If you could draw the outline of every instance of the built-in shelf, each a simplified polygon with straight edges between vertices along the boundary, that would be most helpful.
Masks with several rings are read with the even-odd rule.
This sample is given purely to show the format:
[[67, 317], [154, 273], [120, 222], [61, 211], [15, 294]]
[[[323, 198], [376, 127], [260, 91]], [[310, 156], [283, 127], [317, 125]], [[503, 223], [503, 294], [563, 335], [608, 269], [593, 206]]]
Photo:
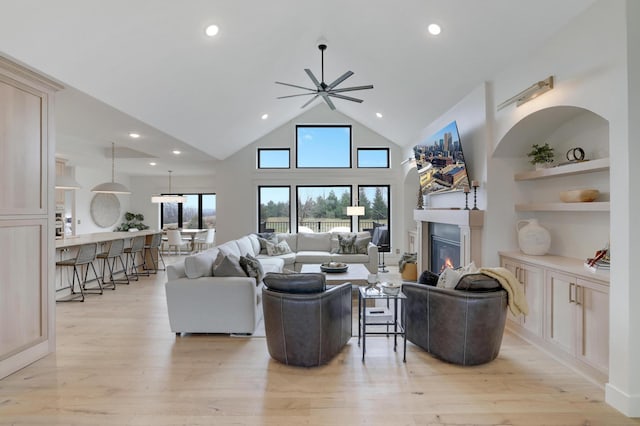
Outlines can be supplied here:
[[519, 251], [499, 251], [500, 256], [507, 257], [552, 269], [562, 272], [572, 274], [585, 279], [601, 281], [604, 284], [608, 285], [610, 280], [610, 274], [608, 270], [600, 270], [593, 272], [584, 266], [584, 259], [573, 258], [555, 255], [545, 255], [537, 256], [527, 255]]
[[580, 211], [588, 211], [592, 212], [599, 211], [610, 211], [610, 202], [591, 202], [573, 203], [552, 202], [548, 203], [537, 203], [515, 204], [515, 211], [571, 211], [575, 212]]
[[515, 173], [514, 178], [516, 181], [531, 180], [553, 177], [574, 175], [608, 170], [610, 165], [609, 158], [601, 158], [592, 160], [558, 166], [550, 168]]

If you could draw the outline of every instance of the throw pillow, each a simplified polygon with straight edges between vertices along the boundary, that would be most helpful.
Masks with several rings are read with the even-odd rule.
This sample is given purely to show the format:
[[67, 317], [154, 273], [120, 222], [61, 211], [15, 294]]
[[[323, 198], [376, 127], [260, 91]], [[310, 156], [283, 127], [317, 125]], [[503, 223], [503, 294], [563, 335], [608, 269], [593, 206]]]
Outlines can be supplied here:
[[355, 254], [357, 253], [355, 244], [356, 240], [356, 234], [352, 234], [348, 236], [338, 235], [338, 254]]
[[260, 254], [267, 254], [267, 243], [277, 244], [277, 237], [275, 233], [259, 233], [255, 235], [257, 235], [259, 243], [260, 243]]
[[356, 238], [355, 244], [356, 248], [356, 253], [361, 254], [368, 254], [368, 248], [369, 244], [371, 241], [371, 236], [367, 236], [369, 237], [360, 238]]
[[280, 255], [287, 254], [292, 252], [286, 241], [282, 241], [276, 244], [275, 244], [268, 242], [267, 245], [267, 254], [270, 256], [275, 256]]
[[239, 258], [233, 254], [224, 255], [226, 254], [220, 252], [213, 267], [213, 275], [225, 277], [225, 276], [236, 277], [243, 277], [247, 276], [245, 272], [241, 266], [240, 267]]
[[248, 277], [254, 277], [256, 280], [256, 284], [260, 283], [264, 276], [264, 270], [260, 262], [254, 257], [248, 254], [247, 256], [241, 256], [239, 260], [240, 265]]
[[437, 287], [442, 288], [453, 289], [457, 284], [460, 278], [461, 274], [456, 270], [450, 268], [446, 268], [440, 275], [437, 283]]

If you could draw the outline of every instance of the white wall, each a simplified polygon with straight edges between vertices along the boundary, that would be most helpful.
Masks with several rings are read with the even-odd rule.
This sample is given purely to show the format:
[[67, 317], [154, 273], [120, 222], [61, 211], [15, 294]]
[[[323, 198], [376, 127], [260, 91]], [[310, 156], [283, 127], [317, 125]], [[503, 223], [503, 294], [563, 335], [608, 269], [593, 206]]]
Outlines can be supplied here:
[[[257, 185], [291, 185], [294, 198], [296, 185], [353, 185], [352, 191], [356, 191], [359, 184], [391, 186], [391, 218], [392, 222], [391, 237], [392, 250], [404, 251], [404, 237], [406, 233], [403, 227], [403, 191], [400, 176], [401, 151], [399, 147], [392, 142], [337, 111], [332, 111], [323, 104], [319, 104], [228, 158], [219, 166], [217, 202], [218, 206], [217, 216], [218, 226], [216, 232], [217, 243], [227, 241], [257, 230]], [[390, 147], [390, 169], [359, 169], [355, 168], [342, 170], [328, 169], [317, 169], [299, 170], [294, 167], [286, 170], [256, 170], [256, 155], [258, 147], [291, 148], [291, 163], [295, 164], [295, 124], [352, 124], [353, 153], [359, 147]], [[291, 200], [292, 217], [295, 217], [295, 198]], [[353, 164], [356, 165], [354, 153]]]

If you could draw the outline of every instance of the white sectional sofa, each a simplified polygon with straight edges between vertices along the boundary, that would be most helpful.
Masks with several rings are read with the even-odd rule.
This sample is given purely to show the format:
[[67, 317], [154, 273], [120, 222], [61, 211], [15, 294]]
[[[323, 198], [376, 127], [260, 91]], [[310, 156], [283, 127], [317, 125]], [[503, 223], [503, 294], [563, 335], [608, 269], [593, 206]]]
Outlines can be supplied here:
[[[239, 257], [248, 254], [257, 258], [265, 272], [281, 272], [286, 269], [299, 271], [303, 263], [321, 263], [331, 261], [350, 263], [364, 263], [373, 274], [378, 270], [378, 256], [377, 247], [369, 242], [366, 246], [367, 254], [345, 254], [337, 253], [337, 233], [301, 233], [299, 234], [276, 234], [278, 242], [285, 240], [293, 252], [271, 257], [261, 251], [260, 242], [255, 234], [248, 235], [196, 254], [187, 256], [184, 261], [167, 266], [166, 297], [171, 330], [176, 333], [219, 333], [252, 334], [262, 315], [261, 300], [262, 282], [256, 282], [256, 278], [245, 276], [213, 276], [214, 263], [221, 252]], [[360, 233], [359, 237], [365, 239], [369, 233]]]

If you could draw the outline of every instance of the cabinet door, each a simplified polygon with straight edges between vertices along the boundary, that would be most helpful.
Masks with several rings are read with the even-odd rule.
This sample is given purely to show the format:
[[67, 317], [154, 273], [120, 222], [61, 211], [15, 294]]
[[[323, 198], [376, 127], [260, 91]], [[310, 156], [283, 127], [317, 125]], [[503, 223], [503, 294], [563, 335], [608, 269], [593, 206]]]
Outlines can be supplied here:
[[575, 354], [576, 338], [575, 322], [576, 310], [576, 303], [577, 285], [576, 278], [571, 276], [553, 271], [547, 271], [547, 287], [546, 291], [547, 303], [547, 317], [545, 337], [548, 341], [556, 345], [565, 351], [571, 354]]
[[529, 314], [523, 317], [523, 327], [541, 337], [543, 336], [543, 316], [544, 308], [543, 301], [544, 289], [544, 269], [526, 264], [521, 264], [517, 274], [518, 279], [523, 285], [525, 295], [529, 309]]
[[[502, 257], [501, 260], [501, 266], [510, 271], [521, 283], [519, 275], [520, 267], [520, 262], [510, 258]], [[513, 322], [522, 325], [523, 323], [522, 317], [516, 317], [508, 310], [508, 319]]]
[[609, 290], [607, 286], [578, 278], [578, 291], [576, 296], [577, 312], [577, 351], [576, 356], [583, 361], [604, 372], [608, 373], [609, 355]]

